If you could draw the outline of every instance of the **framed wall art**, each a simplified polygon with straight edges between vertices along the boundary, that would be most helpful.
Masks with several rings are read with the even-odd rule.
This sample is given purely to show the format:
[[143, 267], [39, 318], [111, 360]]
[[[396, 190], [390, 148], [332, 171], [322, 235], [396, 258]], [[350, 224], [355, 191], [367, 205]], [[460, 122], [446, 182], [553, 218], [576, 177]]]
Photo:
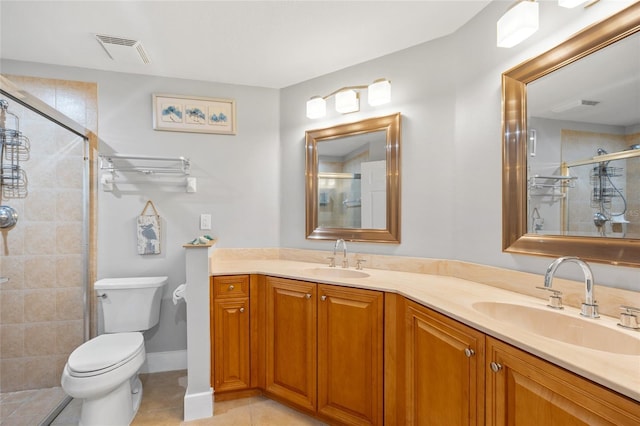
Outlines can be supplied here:
[[153, 130], [203, 133], [226, 134], [234, 135], [236, 133], [235, 100], [200, 97], [160, 94], [153, 94]]

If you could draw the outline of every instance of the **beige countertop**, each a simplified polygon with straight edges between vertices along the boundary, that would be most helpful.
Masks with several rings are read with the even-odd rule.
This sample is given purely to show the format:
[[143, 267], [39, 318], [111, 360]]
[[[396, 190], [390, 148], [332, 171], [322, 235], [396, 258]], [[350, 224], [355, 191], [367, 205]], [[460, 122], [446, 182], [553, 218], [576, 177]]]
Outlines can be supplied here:
[[[258, 274], [397, 293], [494, 337], [519, 348], [640, 402], [640, 355], [627, 355], [597, 350], [566, 343], [529, 332], [515, 325], [494, 319], [474, 309], [473, 303], [487, 301], [515, 304], [542, 309], [547, 309], [545, 300], [464, 279], [448, 276], [364, 268], [369, 277], [361, 278], [327, 277], [318, 274], [315, 269], [328, 267], [321, 264], [297, 261], [273, 259], [267, 260], [240, 259], [236, 260], [216, 260], [210, 263], [210, 275]], [[578, 309], [567, 306], [563, 311], [553, 311], [558, 314], [578, 318], [583, 321], [596, 321], [603, 327], [610, 328], [614, 332], [627, 334], [631, 339], [637, 339], [636, 348], [640, 346], [640, 332], [617, 327], [618, 319], [601, 315], [600, 319], [588, 319], [580, 317]]]

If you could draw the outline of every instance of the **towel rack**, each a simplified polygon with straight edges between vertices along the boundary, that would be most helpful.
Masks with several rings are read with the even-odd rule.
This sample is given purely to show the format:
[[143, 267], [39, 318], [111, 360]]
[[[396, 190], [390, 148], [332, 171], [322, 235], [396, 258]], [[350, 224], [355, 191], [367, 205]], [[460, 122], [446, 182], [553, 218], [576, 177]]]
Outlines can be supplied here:
[[183, 157], [158, 157], [138, 155], [108, 154], [100, 154], [100, 169], [106, 171], [113, 173], [122, 172], [132, 172], [141, 173], [145, 175], [162, 174], [176, 174], [186, 176], [190, 175], [190, 159]]
[[[158, 184], [165, 184], [177, 178], [186, 177], [186, 192], [196, 192], [196, 177], [190, 177], [190, 159], [183, 157], [162, 157], [138, 155], [110, 154], [99, 154], [100, 164], [100, 170], [105, 172], [101, 178], [102, 187], [104, 191], [113, 191], [115, 182], [120, 173], [142, 175], [146, 178], [156, 176]], [[123, 183], [136, 183], [131, 178], [127, 178]], [[162, 175], [165, 179], [159, 179]]]

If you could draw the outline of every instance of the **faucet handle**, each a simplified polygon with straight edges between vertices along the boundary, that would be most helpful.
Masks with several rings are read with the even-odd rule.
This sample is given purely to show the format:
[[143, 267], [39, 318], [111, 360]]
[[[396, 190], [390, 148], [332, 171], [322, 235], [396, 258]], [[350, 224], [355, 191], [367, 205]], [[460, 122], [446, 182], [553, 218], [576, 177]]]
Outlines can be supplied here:
[[366, 262], [366, 260], [364, 259], [356, 259], [356, 269], [358, 270], [362, 270], [363, 268], [362, 263]]
[[549, 303], [546, 305], [554, 309], [564, 309], [563, 305], [562, 304], [562, 299], [561, 295], [564, 294], [560, 291], [552, 288], [544, 287], [537, 286], [536, 288], [543, 290], [552, 292], [552, 295], [549, 296]]
[[334, 256], [330, 256], [326, 258], [329, 260], [329, 267], [334, 267], [336, 266], [335, 262], [335, 258]]
[[580, 315], [590, 318], [599, 318], [598, 305], [595, 300], [592, 304], [587, 303], [582, 303], [581, 307], [581, 311]]
[[620, 308], [623, 311], [620, 316], [620, 322], [616, 325], [626, 328], [635, 330], [640, 332], [640, 326], [638, 322], [638, 318], [636, 314], [640, 313], [640, 308], [631, 307], [631, 306], [622, 305]]

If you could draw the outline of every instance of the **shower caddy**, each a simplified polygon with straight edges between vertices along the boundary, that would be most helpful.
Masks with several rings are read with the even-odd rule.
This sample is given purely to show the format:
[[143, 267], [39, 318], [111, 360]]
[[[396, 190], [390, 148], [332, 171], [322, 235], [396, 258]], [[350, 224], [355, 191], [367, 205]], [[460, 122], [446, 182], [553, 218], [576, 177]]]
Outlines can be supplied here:
[[[0, 102], [0, 147], [1, 151], [0, 160], [0, 185], [2, 188], [2, 196], [5, 198], [23, 198], [27, 196], [27, 176], [20, 163], [29, 159], [30, 149], [29, 139], [19, 130], [19, 118], [14, 114], [8, 111], [9, 105], [7, 101], [2, 99]], [[8, 118], [13, 120], [12, 124], [7, 123]]]
[[[19, 130], [19, 118], [14, 114], [8, 111], [9, 104], [5, 99], [0, 99], [0, 200], [3, 198], [24, 198], [28, 195], [27, 184], [27, 176], [25, 171], [21, 166], [21, 162], [29, 160], [30, 150], [30, 146], [29, 139]], [[18, 213], [10, 206], [0, 205], [0, 228], [11, 228], [17, 223]], [[7, 123], [8, 118], [13, 123]]]

